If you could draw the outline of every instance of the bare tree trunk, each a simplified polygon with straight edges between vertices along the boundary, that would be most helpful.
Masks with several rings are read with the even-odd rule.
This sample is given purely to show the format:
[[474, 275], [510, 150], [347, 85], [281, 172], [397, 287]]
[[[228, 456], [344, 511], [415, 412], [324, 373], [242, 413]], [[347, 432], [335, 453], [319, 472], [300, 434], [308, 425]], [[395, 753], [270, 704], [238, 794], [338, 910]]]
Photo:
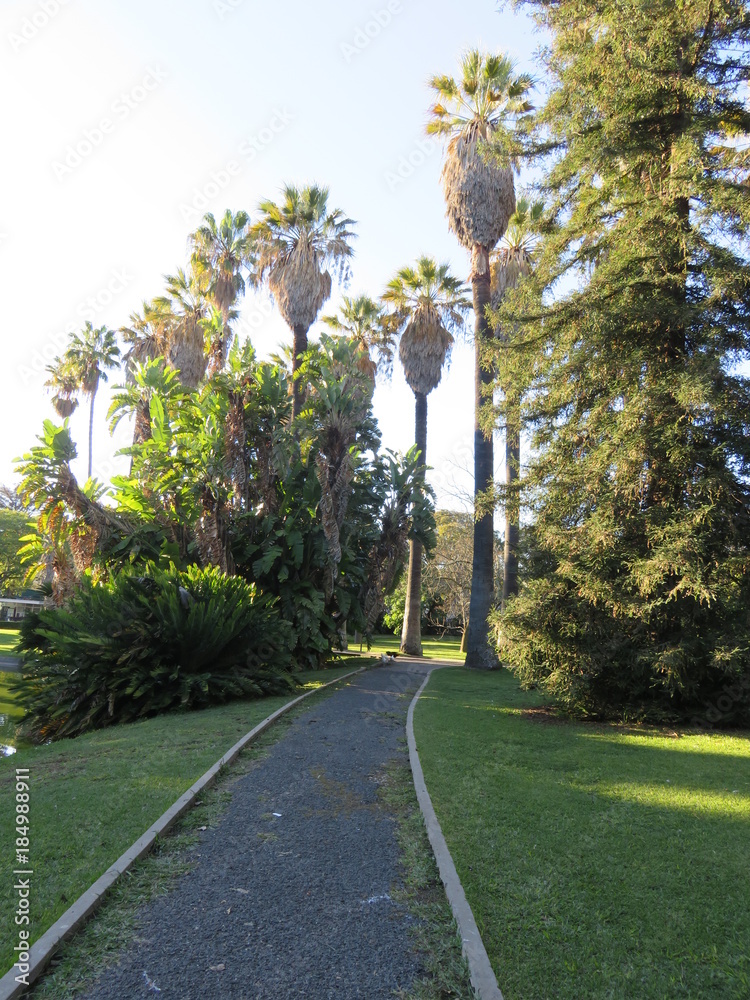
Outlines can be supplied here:
[[293, 348], [292, 371], [293, 386], [292, 390], [293, 394], [292, 399], [292, 419], [296, 418], [302, 409], [303, 399], [302, 389], [300, 381], [294, 377], [300, 365], [301, 360], [300, 356], [306, 352], [308, 347], [307, 328], [300, 326], [293, 327]]
[[[423, 546], [418, 540], [410, 540], [409, 545], [409, 563], [406, 600], [400, 650], [407, 655], [422, 657], [423, 653], [421, 641], [421, 589]], [[415, 442], [420, 452], [418, 469], [420, 477], [424, 479], [426, 460], [427, 414], [427, 394], [415, 392]]]
[[90, 479], [92, 475], [93, 434], [93, 427], [94, 407], [96, 391], [96, 386], [91, 393], [89, 429], [88, 442], [88, 478]]
[[504, 608], [509, 597], [514, 596], [518, 591], [519, 512], [520, 508], [519, 499], [515, 490], [520, 474], [520, 404], [515, 395], [508, 393], [506, 397], [506, 438], [505, 449], [506, 471], [505, 540], [504, 550], [502, 604]]
[[[474, 536], [471, 592], [465, 666], [476, 669], [495, 669], [498, 665], [497, 655], [490, 639], [487, 619], [493, 604], [494, 588], [493, 547], [494, 543], [493, 515], [490, 511], [474, 523]], [[486, 315], [486, 308], [490, 301], [490, 276], [488, 263], [484, 261], [484, 266], [473, 267], [472, 279], [475, 320], [475, 411], [474, 434], [474, 470], [475, 508], [478, 495], [492, 487], [494, 456], [492, 433], [486, 437], [480, 426], [480, 409], [486, 398], [485, 387], [491, 386], [493, 379], [492, 372], [483, 368], [480, 362], [483, 345], [492, 339]]]
[[348, 651], [348, 646], [347, 623], [345, 619], [337, 630], [339, 638], [339, 647], [341, 651]]

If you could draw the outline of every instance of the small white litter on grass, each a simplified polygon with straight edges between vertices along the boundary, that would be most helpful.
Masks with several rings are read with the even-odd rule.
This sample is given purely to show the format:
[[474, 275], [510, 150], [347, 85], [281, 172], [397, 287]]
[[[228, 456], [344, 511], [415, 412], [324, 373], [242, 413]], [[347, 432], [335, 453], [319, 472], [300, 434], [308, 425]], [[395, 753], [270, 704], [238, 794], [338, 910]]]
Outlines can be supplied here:
[[150, 978], [145, 970], [143, 970], [143, 976], [146, 982], [147, 987], [150, 991], [161, 992], [161, 988], [157, 986], [155, 982]]
[[391, 898], [389, 894], [382, 895], [377, 895], [361, 901], [362, 903], [367, 904], [372, 904], [383, 901], [391, 901]]
[[272, 814], [274, 817], [281, 818], [282, 814], [277, 812], [273, 812]]

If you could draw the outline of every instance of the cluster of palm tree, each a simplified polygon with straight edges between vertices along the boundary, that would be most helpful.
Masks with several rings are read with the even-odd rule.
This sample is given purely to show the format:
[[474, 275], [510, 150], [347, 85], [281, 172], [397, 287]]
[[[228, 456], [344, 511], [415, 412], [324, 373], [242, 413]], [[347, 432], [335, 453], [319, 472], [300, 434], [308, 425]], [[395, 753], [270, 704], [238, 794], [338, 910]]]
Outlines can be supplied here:
[[[210, 212], [189, 239], [190, 255], [189, 265], [166, 277], [166, 292], [145, 303], [120, 331], [128, 348], [124, 358], [130, 383], [137, 366], [161, 356], [178, 372], [183, 387], [196, 388], [206, 375], [213, 375], [224, 367], [234, 335], [233, 325], [238, 315], [237, 307], [249, 284], [257, 288], [266, 283], [294, 337], [292, 369], [296, 373], [307, 346], [307, 333], [333, 289], [330, 268], [339, 279], [347, 275], [347, 261], [351, 255], [352, 223], [339, 209], [328, 211], [328, 189], [313, 185], [299, 189], [288, 184], [279, 203], [265, 199], [259, 206], [260, 217], [254, 223], [246, 211], [226, 212], [218, 222]], [[78, 393], [90, 398], [92, 407], [98, 384], [121, 359], [113, 330], [94, 330], [89, 323], [81, 335], [75, 335], [68, 350], [50, 365], [48, 385], [54, 392], [52, 403], [60, 416], [67, 417], [76, 409]], [[135, 427], [135, 442], [143, 441], [148, 435], [148, 399], [144, 399]], [[293, 416], [298, 414], [303, 396], [295, 383]], [[89, 448], [89, 476], [92, 468]]]
[[[344, 299], [337, 315], [322, 317], [331, 330], [357, 347], [358, 366], [373, 382], [378, 372], [390, 374], [396, 350], [415, 398], [415, 442], [420, 454], [420, 475], [424, 479], [427, 450], [427, 396], [438, 386], [455, 337], [474, 305], [475, 385], [474, 474], [476, 507], [493, 491], [492, 404], [494, 375], [487, 348], [497, 339], [491, 323], [492, 310], [529, 269], [533, 250], [531, 232], [541, 210], [515, 198], [512, 160], [497, 153], [514, 120], [531, 109], [527, 97], [533, 81], [525, 74], [517, 75], [509, 58], [472, 51], [462, 57], [460, 77], [437, 76], [430, 82], [437, 95], [426, 131], [446, 138], [442, 183], [450, 228], [471, 255], [470, 288], [427, 254], [397, 271], [377, 301], [366, 295]], [[227, 211], [218, 222], [210, 212], [189, 239], [189, 264], [166, 278], [166, 292], [143, 304], [120, 331], [127, 346], [124, 358], [127, 381], [134, 396], [134, 443], [144, 442], [151, 434], [149, 380], [134, 375], [148, 362], [162, 357], [185, 389], [194, 389], [224, 368], [233, 339], [240, 300], [248, 287], [266, 287], [292, 333], [292, 422], [298, 418], [305, 404], [305, 358], [310, 330], [332, 292], [334, 278], [343, 283], [349, 277], [354, 222], [339, 209], [328, 209], [328, 189], [315, 185], [299, 188], [287, 185], [279, 201], [262, 200], [255, 221], [245, 211]], [[90, 398], [89, 478], [92, 470], [93, 407], [97, 388], [121, 358], [113, 331], [88, 325], [49, 368], [54, 407], [64, 417], [76, 409], [78, 394]], [[471, 602], [467, 641], [467, 666], [492, 667], [497, 662], [487, 623], [494, 593], [492, 512], [475, 517]], [[504, 601], [517, 589], [518, 501], [515, 493], [520, 467], [520, 393], [514, 386], [503, 386], [506, 421], [506, 509]], [[407, 604], [400, 648], [411, 655], [421, 655], [420, 610], [423, 547], [416, 538], [410, 542]]]

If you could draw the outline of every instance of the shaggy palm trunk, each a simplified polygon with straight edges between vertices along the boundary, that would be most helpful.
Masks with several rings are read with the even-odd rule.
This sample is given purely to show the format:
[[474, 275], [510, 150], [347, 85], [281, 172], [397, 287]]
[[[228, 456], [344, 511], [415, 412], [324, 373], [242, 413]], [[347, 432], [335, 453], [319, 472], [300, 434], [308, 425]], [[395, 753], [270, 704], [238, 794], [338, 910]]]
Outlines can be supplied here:
[[91, 394], [90, 407], [89, 432], [88, 437], [88, 478], [90, 479], [92, 475], [93, 434], [93, 423], [96, 388], [94, 388]]
[[292, 369], [293, 387], [292, 410], [292, 418], [295, 419], [298, 415], [302, 408], [303, 400], [302, 388], [300, 380], [295, 378], [294, 376], [300, 366], [301, 360], [301, 356], [307, 351], [308, 345], [307, 334], [308, 328], [298, 325], [293, 328], [293, 350]]
[[[497, 657], [490, 640], [487, 618], [492, 607], [494, 592], [493, 551], [494, 538], [492, 513], [488, 512], [474, 524], [471, 596], [466, 644], [466, 666], [475, 669], [494, 669], [497, 665]], [[487, 265], [473, 268], [472, 279], [475, 320], [475, 400], [474, 451], [475, 507], [479, 494], [492, 487], [494, 455], [492, 435], [486, 436], [480, 427], [480, 409], [486, 397], [486, 388], [492, 385], [492, 372], [484, 369], [481, 364], [482, 348], [492, 337], [486, 315], [486, 308], [490, 301], [490, 273]]]
[[502, 601], [503, 608], [510, 597], [518, 593], [519, 512], [520, 508], [519, 499], [515, 490], [520, 474], [520, 405], [517, 398], [507, 396], [505, 459], [506, 463], [506, 485], [504, 567]]
[[[421, 589], [423, 544], [414, 538], [409, 544], [409, 562], [406, 601], [400, 649], [405, 654], [419, 657], [423, 655], [421, 640]], [[427, 411], [427, 394], [415, 391], [415, 442], [420, 452], [419, 461], [419, 477], [424, 478], [426, 461]]]

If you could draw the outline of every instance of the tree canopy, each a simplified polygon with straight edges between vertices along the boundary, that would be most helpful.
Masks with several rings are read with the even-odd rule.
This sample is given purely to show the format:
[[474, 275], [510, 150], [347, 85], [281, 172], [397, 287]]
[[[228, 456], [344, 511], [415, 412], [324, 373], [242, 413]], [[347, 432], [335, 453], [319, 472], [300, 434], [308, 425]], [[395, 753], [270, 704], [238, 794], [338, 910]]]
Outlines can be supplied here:
[[747, 611], [750, 601], [750, 387], [737, 362], [750, 357], [750, 290], [748, 173], [740, 139], [750, 133], [750, 117], [745, 102], [750, 24], [745, 3], [562, 0], [552, 4], [527, 0], [537, 19], [552, 35], [544, 59], [551, 78], [551, 93], [526, 136], [526, 154], [548, 169], [541, 187], [547, 207], [540, 231], [543, 237], [534, 270], [504, 302], [498, 321], [515, 335], [496, 352], [502, 381], [528, 388], [523, 413], [535, 447], [525, 486], [538, 542], [554, 557], [554, 570], [530, 583], [499, 623], [502, 653], [527, 681], [542, 681], [567, 703], [593, 711], [701, 711], [726, 688], [735, 691], [723, 720], [749, 719], [750, 686], [733, 687], [750, 669]]

